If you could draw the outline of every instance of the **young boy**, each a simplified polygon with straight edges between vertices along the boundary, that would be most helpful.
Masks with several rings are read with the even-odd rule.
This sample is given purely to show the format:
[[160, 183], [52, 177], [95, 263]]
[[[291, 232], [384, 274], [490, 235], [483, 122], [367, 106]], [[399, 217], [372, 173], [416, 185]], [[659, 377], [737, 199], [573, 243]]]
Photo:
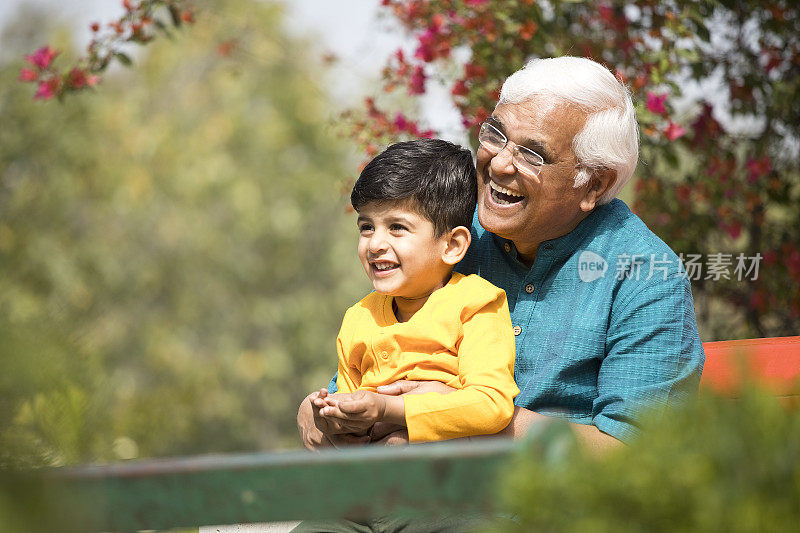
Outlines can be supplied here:
[[[364, 168], [353, 189], [350, 202], [358, 213], [358, 255], [375, 291], [347, 310], [337, 341], [338, 360], [337, 394], [329, 396], [324, 388], [312, 397], [317, 426], [323, 431], [344, 427], [365, 436], [376, 422], [386, 422], [407, 427], [410, 442], [441, 440], [497, 432], [505, 428], [513, 415], [513, 398], [520, 392], [514, 381], [515, 344], [505, 292], [476, 275], [464, 276], [451, 270], [463, 257], [471, 241], [470, 227], [476, 203], [476, 174], [470, 151], [443, 140], [423, 139], [391, 145]], [[439, 381], [457, 390], [449, 394], [430, 393], [389, 396], [375, 393], [377, 387], [402, 380]]]

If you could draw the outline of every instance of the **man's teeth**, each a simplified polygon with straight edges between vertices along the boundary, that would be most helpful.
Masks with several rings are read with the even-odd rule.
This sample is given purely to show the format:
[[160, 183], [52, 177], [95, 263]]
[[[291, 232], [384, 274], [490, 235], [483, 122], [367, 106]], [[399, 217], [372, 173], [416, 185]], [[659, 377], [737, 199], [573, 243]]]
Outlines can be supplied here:
[[493, 192], [492, 195], [495, 201], [501, 204], [508, 204], [515, 203], [522, 200], [524, 196], [515, 193], [508, 189], [497, 184], [493, 181], [489, 181], [489, 185]]

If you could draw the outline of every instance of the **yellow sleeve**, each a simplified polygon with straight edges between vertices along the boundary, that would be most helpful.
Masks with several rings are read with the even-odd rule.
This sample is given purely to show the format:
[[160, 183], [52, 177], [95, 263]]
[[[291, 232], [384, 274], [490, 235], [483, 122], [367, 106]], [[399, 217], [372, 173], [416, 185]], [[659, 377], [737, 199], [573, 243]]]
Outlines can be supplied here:
[[505, 293], [498, 289], [497, 297], [466, 319], [463, 325], [463, 336], [458, 351], [460, 390], [444, 395], [433, 393], [404, 396], [405, 413], [409, 436], [411, 442], [442, 440], [467, 436], [495, 433], [505, 428], [511, 420], [514, 410], [513, 399], [520, 392], [514, 380], [515, 342]]
[[337, 382], [337, 393], [352, 393], [361, 385], [361, 374], [350, 359], [351, 352], [350, 348], [352, 337], [352, 332], [354, 325], [354, 319], [352, 310], [348, 310], [345, 315], [337, 340], [338, 367]]

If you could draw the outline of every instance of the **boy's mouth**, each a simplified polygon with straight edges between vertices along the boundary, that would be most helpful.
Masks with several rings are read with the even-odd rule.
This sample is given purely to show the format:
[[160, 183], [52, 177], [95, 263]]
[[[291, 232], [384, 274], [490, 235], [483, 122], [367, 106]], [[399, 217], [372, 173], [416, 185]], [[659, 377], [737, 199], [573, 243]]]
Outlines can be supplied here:
[[489, 179], [490, 194], [493, 200], [500, 205], [508, 205], [520, 202], [524, 199], [525, 196], [519, 195], [508, 189], [497, 184], [493, 180]]
[[399, 263], [388, 261], [374, 261], [370, 263], [373, 270], [377, 273], [381, 274], [388, 273], [395, 270], [395, 269], [399, 268]]

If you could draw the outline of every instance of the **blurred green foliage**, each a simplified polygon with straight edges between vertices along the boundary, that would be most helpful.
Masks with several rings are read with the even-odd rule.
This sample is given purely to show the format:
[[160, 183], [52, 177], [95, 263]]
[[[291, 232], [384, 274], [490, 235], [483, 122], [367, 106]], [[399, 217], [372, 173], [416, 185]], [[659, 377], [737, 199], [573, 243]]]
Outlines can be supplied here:
[[[267, 2], [206, 2], [195, 26], [147, 49], [134, 72], [113, 73], [94, 97], [74, 98], [65, 105], [32, 102], [29, 88], [15, 81], [20, 63], [0, 64], [0, 452], [0, 464], [65, 464], [208, 452], [241, 451], [299, 446], [295, 425], [296, 407], [306, 393], [326, 383], [335, 368], [335, 337], [344, 308], [367, 290], [355, 253], [355, 227], [339, 186], [356, 168], [332, 129], [322, 67], [311, 58], [308, 45], [284, 34], [281, 9]], [[4, 42], [5, 51], [20, 44], [19, 58], [29, 43]], [[27, 17], [14, 23], [19, 28], [36, 20]]]
[[502, 489], [506, 510], [516, 516], [516, 522], [503, 522], [502, 530], [549, 532], [610, 532], [614, 531], [647, 532], [671, 531], [780, 532], [796, 530], [800, 517], [800, 410], [785, 408], [774, 395], [749, 388], [737, 401], [705, 393], [696, 404], [677, 412], [652, 414], [650, 426], [634, 444], [605, 457], [590, 456], [578, 447], [571, 431], [557, 432], [555, 424], [543, 438], [532, 439], [525, 452], [520, 454], [509, 469]]

